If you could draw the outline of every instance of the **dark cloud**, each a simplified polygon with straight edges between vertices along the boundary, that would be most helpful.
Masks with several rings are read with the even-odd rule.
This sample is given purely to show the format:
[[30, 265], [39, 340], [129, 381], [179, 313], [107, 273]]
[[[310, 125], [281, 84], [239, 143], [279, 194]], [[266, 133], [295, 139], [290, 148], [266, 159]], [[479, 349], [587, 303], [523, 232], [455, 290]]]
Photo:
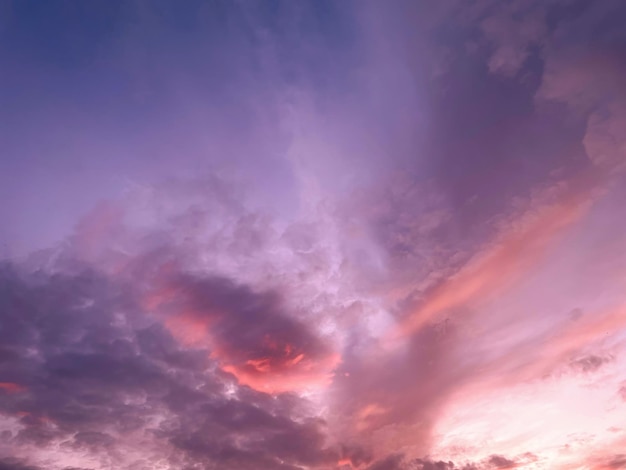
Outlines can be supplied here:
[[392, 454], [386, 458], [377, 461], [367, 468], [367, 470], [489, 470], [515, 468], [518, 466], [515, 461], [511, 460], [499, 455], [493, 455], [483, 462], [478, 462], [474, 463], [464, 462], [464, 463], [423, 458], [408, 460], [401, 454]]
[[500, 455], [493, 455], [489, 458], [488, 462], [493, 468], [500, 469], [514, 468], [517, 466], [515, 462], [504, 457]]
[[348, 374], [346, 377], [333, 383], [335, 406], [342, 412], [333, 417], [343, 425], [350, 423], [348, 432], [356, 431], [359, 437], [374, 448], [386, 446], [381, 439], [374, 438], [376, 430], [385, 428], [390, 439], [407, 440], [420, 452], [426, 453], [430, 444], [430, 434], [434, 419], [447, 394], [462, 382], [467, 371], [460, 371], [454, 368], [450, 353], [455, 335], [453, 329], [445, 330], [436, 325], [430, 325], [408, 340], [405, 346], [385, 351], [381, 344], [362, 335], [344, 354], [338, 374]]
[[421, 459], [417, 459], [414, 463], [414, 468], [417, 470], [454, 470], [457, 468], [455, 464], [451, 462], [438, 461], [434, 461]]
[[605, 364], [611, 362], [614, 358], [594, 355], [589, 355], [572, 361], [571, 364], [572, 367], [580, 371], [587, 373], [596, 371]]
[[391, 455], [385, 458], [375, 462], [371, 465], [367, 467], [367, 470], [401, 470], [404, 466], [404, 456], [401, 454], [397, 454], [395, 455]]
[[[277, 293], [259, 292], [225, 278], [197, 276], [175, 270], [168, 272], [165, 284], [154, 284], [162, 295], [157, 314], [145, 311], [145, 291], [88, 268], [50, 274], [41, 271], [29, 274], [5, 264], [1, 272], [2, 336], [5, 351], [15, 360], [0, 363], [0, 372], [11, 383], [0, 406], [4, 415], [18, 419], [19, 427], [8, 436], [16, 456], [29, 454], [29, 449], [59, 446], [59, 450], [114, 460], [119, 468], [129, 468], [122, 449], [131, 436], [145, 435], [139, 442], [160, 449], [146, 448], [146, 458], [167, 458], [174, 468], [210, 461], [215, 468], [270, 469], [329, 468], [344, 459], [372, 470], [445, 470], [462, 468], [451, 463], [420, 460], [409, 462], [401, 455], [392, 455], [372, 463], [372, 454], [355, 445], [335, 446], [329, 439], [329, 424], [307, 413], [307, 401], [291, 393], [267, 394], [234, 378], [223, 364], [246, 365], [250, 360], [265, 359], [268, 369], [257, 370], [259, 376], [275, 374], [285, 379], [295, 356], [312, 356], [318, 362], [329, 354], [328, 346], [311, 329], [288, 314]], [[342, 403], [351, 404], [345, 415], [363, 420], [364, 429], [386, 423], [401, 427], [417, 418], [425, 423], [423, 438], [428, 442], [430, 413], [437, 410], [438, 400], [449, 379], [434, 370], [454, 332], [443, 333], [434, 327], [418, 334], [403, 354], [379, 365], [345, 358], [352, 384], [338, 395]], [[182, 317], [206, 321], [217, 339], [190, 343], [181, 340], [169, 320]], [[512, 468], [513, 461], [494, 455], [486, 468]], [[362, 407], [373, 403], [377, 405], [364, 414]]]
[[[323, 423], [297, 411], [303, 408], [304, 402], [295, 396], [272, 397], [237, 385], [229, 375], [221, 372], [205, 347], [183, 347], [159, 321], [142, 311], [134, 292], [113, 280], [88, 269], [72, 274], [21, 274], [8, 264], [1, 270], [0, 295], [2, 319], [0, 332], [5, 350], [13, 360], [0, 363], [0, 374], [16, 386], [3, 398], [0, 409], [3, 415], [18, 418], [19, 427], [9, 439], [16, 455], [27, 454], [32, 446], [42, 449], [62, 443], [61, 448], [94, 456], [107, 453], [117, 461], [118, 468], [126, 468], [121, 449], [128, 436], [148, 432], [155, 444], [175, 455], [172, 468], [179, 468], [175, 462], [213, 461], [215, 468], [240, 468], [295, 469], [302, 465], [321, 466], [338, 459], [338, 452], [327, 449]], [[230, 342], [218, 344], [237, 359], [273, 354], [276, 350], [263, 344], [264, 335], [294, 344], [308, 354], [314, 354], [322, 347], [304, 327], [275, 312], [278, 304], [272, 295], [260, 295], [226, 280], [193, 281], [184, 276], [179, 279], [194, 296], [197, 307], [225, 309], [219, 329]], [[280, 361], [280, 354], [269, 363]]]
[[614, 456], [607, 462], [607, 468], [612, 469], [619, 469], [626, 468], [626, 455], [623, 454], [619, 454]]
[[6, 458], [8, 459], [0, 459], [0, 470], [41, 470], [40, 467], [31, 466], [26, 464], [22, 461], [18, 459]]
[[[223, 369], [232, 373], [243, 383], [262, 390], [272, 391], [283, 385], [289, 389], [298, 383], [290, 384], [290, 378], [295, 381], [322, 380], [324, 373], [329, 374], [328, 364], [332, 359], [332, 352], [328, 345], [314, 333], [314, 328], [292, 315], [288, 315], [278, 292], [256, 292], [246, 286], [239, 285], [228, 279], [217, 277], [198, 277], [182, 274], [176, 274], [164, 280], [151, 296], [158, 298], [156, 308], [164, 313], [171, 328], [184, 342], [207, 341], [223, 364]], [[189, 323], [194, 326], [192, 337], [187, 336]]]

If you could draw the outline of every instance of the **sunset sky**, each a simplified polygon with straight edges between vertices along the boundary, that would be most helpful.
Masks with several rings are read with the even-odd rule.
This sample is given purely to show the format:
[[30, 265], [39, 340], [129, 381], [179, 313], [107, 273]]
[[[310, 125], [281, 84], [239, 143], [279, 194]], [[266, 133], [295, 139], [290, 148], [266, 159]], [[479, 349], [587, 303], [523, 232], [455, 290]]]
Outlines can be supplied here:
[[626, 470], [626, 0], [0, 0], [0, 470]]

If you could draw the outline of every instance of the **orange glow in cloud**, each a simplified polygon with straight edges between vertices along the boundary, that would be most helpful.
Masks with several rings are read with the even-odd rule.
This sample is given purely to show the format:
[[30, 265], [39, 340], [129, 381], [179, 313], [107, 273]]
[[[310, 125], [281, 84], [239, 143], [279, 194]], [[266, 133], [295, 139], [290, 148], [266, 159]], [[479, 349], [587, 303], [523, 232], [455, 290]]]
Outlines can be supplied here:
[[261, 359], [253, 359], [246, 361], [246, 365], [250, 366], [257, 371], [261, 373], [266, 373], [271, 371], [270, 358], [263, 358]]
[[165, 325], [175, 337], [185, 345], [198, 345], [204, 342], [206, 343], [208, 338], [208, 330], [210, 321], [207, 319], [198, 318], [192, 315], [180, 315], [170, 317], [165, 320]]
[[[209, 345], [209, 327], [212, 322], [212, 316], [207, 312], [201, 314], [190, 307], [186, 302], [182, 301], [183, 297], [180, 289], [175, 286], [163, 284], [147, 293], [142, 300], [143, 307], [149, 312], [165, 314], [164, 324], [169, 331], [182, 343], [186, 345]], [[176, 314], [168, 314], [168, 309], [175, 309]]]
[[351, 459], [347, 458], [343, 458], [345, 459], [340, 459], [337, 463], [337, 464], [340, 468], [343, 467], [347, 467], [354, 468], [354, 466]]
[[340, 362], [340, 357], [337, 353], [315, 358], [309, 357], [289, 343], [282, 345], [277, 341], [266, 334], [263, 344], [272, 355], [268, 357], [256, 357], [249, 359], [242, 363], [232, 363], [227, 354], [217, 348], [216, 355], [224, 363], [223, 370], [234, 375], [241, 384], [246, 385], [257, 390], [269, 393], [277, 393], [302, 390], [307, 388], [328, 385], [332, 379], [332, 372]]
[[216, 360], [223, 371], [232, 374], [240, 384], [267, 393], [278, 393], [296, 391], [323, 386], [331, 382], [334, 370], [340, 361], [340, 355], [332, 353], [313, 358], [296, 346], [266, 333], [258, 345], [259, 353], [255, 354], [238, 350], [236, 346], [228, 344], [229, 340], [228, 335], [218, 335], [212, 331], [212, 326], [219, 330], [220, 318], [228, 316], [228, 312], [212, 311], [208, 306], [201, 312], [186, 298], [184, 290], [168, 283], [156, 283], [161, 285], [146, 294], [143, 300], [143, 305], [147, 310], [164, 316], [163, 323], [176, 339], [186, 346], [205, 347], [211, 349], [211, 358]]
[[358, 431], [362, 431], [368, 428], [372, 425], [372, 420], [379, 416], [384, 415], [387, 411], [390, 411], [375, 403], [371, 403], [363, 407], [356, 415], [357, 420], [356, 424], [356, 428]]
[[26, 390], [26, 388], [18, 384], [10, 382], [0, 382], [0, 390], [5, 392], [11, 394], [22, 392]]
[[[298, 361], [288, 360], [278, 362], [265, 358], [248, 360], [243, 364], [224, 364], [221, 369], [235, 376], [239, 383], [259, 391], [273, 394], [287, 392], [301, 391], [311, 388], [323, 387], [331, 383], [333, 376], [332, 372], [340, 362], [340, 355], [334, 354], [315, 360], [308, 360], [302, 354], [296, 357], [301, 357]], [[221, 361], [228, 361], [228, 357], [222, 356]]]
[[556, 237], [579, 220], [585, 214], [590, 202], [590, 195], [588, 191], [569, 195], [563, 202], [535, 210], [521, 219], [498, 239], [484, 252], [475, 258], [454, 276], [438, 287], [430, 294], [423, 305], [413, 312], [408, 317], [400, 326], [399, 336], [410, 335], [437, 316], [452, 308], [465, 304], [486, 299], [495, 293], [501, 291], [526, 272], [539, 261]]

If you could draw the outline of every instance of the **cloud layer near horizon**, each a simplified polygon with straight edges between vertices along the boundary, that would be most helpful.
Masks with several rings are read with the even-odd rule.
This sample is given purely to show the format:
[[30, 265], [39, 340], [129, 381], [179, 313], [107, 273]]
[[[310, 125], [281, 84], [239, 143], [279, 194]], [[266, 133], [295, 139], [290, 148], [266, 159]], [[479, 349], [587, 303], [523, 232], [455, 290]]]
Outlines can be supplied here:
[[52, 6], [7, 1], [0, 26], [4, 119], [0, 215], [8, 227], [0, 234], [9, 255], [0, 268], [0, 470], [228, 470], [391, 470], [626, 469], [626, 297], [625, 139], [626, 115], [625, 6], [619, 1], [477, 1], [397, 2], [236, 3], [96, 2], [87, 7], [64, 1]]

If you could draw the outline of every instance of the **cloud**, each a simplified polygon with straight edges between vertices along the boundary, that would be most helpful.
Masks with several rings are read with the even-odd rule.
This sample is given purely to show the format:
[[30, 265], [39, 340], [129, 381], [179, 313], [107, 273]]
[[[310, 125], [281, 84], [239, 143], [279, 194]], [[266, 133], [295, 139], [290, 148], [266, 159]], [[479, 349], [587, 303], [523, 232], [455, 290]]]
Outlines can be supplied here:
[[10, 382], [0, 382], [0, 389], [4, 392], [9, 394], [16, 393], [23, 391], [24, 391], [24, 388], [18, 384]]
[[[530, 55], [533, 47], [540, 47], [547, 36], [546, 11], [545, 2], [533, 2], [513, 1], [503, 5], [494, 5], [500, 12], [487, 16], [480, 24], [481, 29], [487, 40], [494, 44], [494, 50], [488, 62], [490, 72], [512, 77], [519, 72]], [[493, 2], [490, 7], [494, 7]]]
[[10, 459], [4, 459], [0, 460], [0, 470], [39, 470], [39, 468], [24, 464], [24, 463], [17, 459], [13, 459], [9, 458]]
[[488, 463], [495, 468], [499, 469], [514, 468], [517, 466], [515, 462], [504, 457], [499, 455], [492, 455], [489, 459]]
[[415, 463], [415, 468], [418, 470], [453, 470], [458, 467], [452, 462], [435, 461], [419, 459]]
[[[65, 468], [69, 462], [107, 462], [120, 468], [131, 468], [133, 453], [143, 448], [147, 459], [167, 459], [175, 469], [184, 461], [191, 463], [210, 459], [222, 468], [295, 468], [299, 465], [320, 465], [337, 460], [338, 452], [327, 448], [321, 420], [307, 416], [305, 402], [292, 394], [274, 398], [239, 386], [235, 380], [220, 372], [205, 345], [194, 347], [179, 343], [162, 323], [141, 311], [132, 290], [88, 269], [74, 274], [48, 274], [21, 275], [5, 265], [2, 272], [3, 348], [17, 354], [19, 359], [1, 364], [2, 375], [23, 383], [24, 392], [10, 394], [2, 401], [1, 414], [15, 422], [8, 443], [17, 455], [28, 455], [34, 461], [47, 454], [53, 468]], [[318, 343], [300, 326], [268, 311], [266, 319], [258, 324], [248, 308], [228, 311], [232, 318], [219, 327], [227, 329], [233, 342], [220, 345], [236, 360], [245, 361], [249, 354], [272, 354], [274, 349], [264, 349], [263, 338], [266, 333], [277, 335], [277, 342], [285, 335], [308, 354], [314, 354]], [[221, 307], [236, 305], [243, 306], [271, 306], [272, 302], [222, 280], [189, 285], [201, 289], [204, 303], [210, 298]], [[286, 367], [281, 355], [270, 356], [270, 364]], [[256, 337], [259, 342], [238, 342]]]
[[581, 194], [565, 192], [562, 201], [532, 208], [528, 216], [512, 223], [510, 229], [499, 238], [493, 241], [492, 246], [480, 253], [449, 280], [434, 288], [421, 307], [410, 313], [402, 326], [403, 334], [410, 334], [424, 324], [439, 315], [458, 306], [470, 303], [475, 299], [486, 300], [490, 295], [503, 289], [539, 261], [556, 237], [579, 220], [585, 212], [589, 196], [584, 190]]
[[583, 372], [593, 372], [597, 370], [601, 367], [608, 362], [610, 362], [612, 358], [608, 357], [604, 357], [593, 355], [589, 355], [575, 360], [571, 362], [571, 366]]
[[164, 310], [167, 317], [165, 323], [183, 343], [190, 344], [207, 342], [212, 351], [212, 355], [222, 363], [222, 369], [234, 375], [241, 383], [263, 391], [274, 392], [297, 390], [320, 381], [327, 382], [339, 358], [323, 340], [315, 335], [303, 322], [287, 314], [277, 293], [267, 292], [256, 293], [246, 286], [240, 286], [225, 278], [202, 278], [181, 274], [165, 280], [163, 286], [149, 296], [160, 300], [150, 302], [155, 311]]
[[606, 467], [607, 468], [611, 469], [615, 469], [626, 468], [626, 457], [622, 454], [618, 455], [616, 455], [607, 462]]
[[401, 454], [399, 455], [391, 455], [383, 459], [378, 461], [367, 467], [367, 470], [399, 470], [403, 467], [402, 463], [403, 463], [404, 458]]
[[401, 454], [393, 454], [383, 459], [379, 460], [368, 467], [367, 470], [490, 470], [512, 468], [516, 468], [519, 466], [513, 461], [499, 455], [493, 455], [484, 461], [472, 463], [467, 462], [461, 463], [456, 463], [451, 461], [435, 460], [423, 458], [408, 460]]
[[600, 458], [595, 459], [592, 463], [594, 466], [594, 468], [598, 468], [604, 470], [610, 470], [626, 468], [626, 456], [623, 454], [616, 454], [614, 455], [610, 455]]
[[[619, 419], [624, 313], [621, 282], [623, 227], [617, 216], [622, 205], [624, 101], [622, 2], [456, 1], [428, 3], [401, 0], [392, 4], [267, 4], [171, 7], [130, 5], [102, 20], [116, 33], [68, 54], [73, 72], [54, 68], [64, 61], [54, 45], [33, 64], [29, 92], [14, 93], [22, 68], [6, 78], [11, 114], [24, 127], [5, 130], [11, 156], [25, 149], [55, 163], [41, 185], [33, 183], [37, 159], [25, 167], [28, 182], [8, 191], [22, 173], [11, 170], [0, 185], [3, 200], [49, 200], [59, 211], [42, 210], [39, 202], [10, 203], [0, 216], [7, 227], [28, 223], [28, 235], [88, 205], [101, 196], [90, 178], [69, 172], [86, 155], [99, 165], [93, 172], [132, 180], [125, 193], [93, 207], [61, 245], [2, 268], [0, 282], [0, 436], [0, 453], [18, 457], [11, 465], [58, 469], [232, 469], [481, 470], [507, 468], [595, 456], [605, 466], [620, 460], [613, 451], [600, 453], [605, 417]], [[589, 418], [588, 435], [569, 439], [579, 422], [557, 413], [565, 403]], [[72, 15], [67, 29], [54, 22], [64, 48], [76, 22]], [[34, 44], [14, 40], [16, 59]], [[104, 78], [122, 72], [119, 86]], [[24, 23], [9, 24], [14, 39]], [[544, 443], [531, 434], [539, 422]], [[65, 193], [66, 205], [50, 195]]]

